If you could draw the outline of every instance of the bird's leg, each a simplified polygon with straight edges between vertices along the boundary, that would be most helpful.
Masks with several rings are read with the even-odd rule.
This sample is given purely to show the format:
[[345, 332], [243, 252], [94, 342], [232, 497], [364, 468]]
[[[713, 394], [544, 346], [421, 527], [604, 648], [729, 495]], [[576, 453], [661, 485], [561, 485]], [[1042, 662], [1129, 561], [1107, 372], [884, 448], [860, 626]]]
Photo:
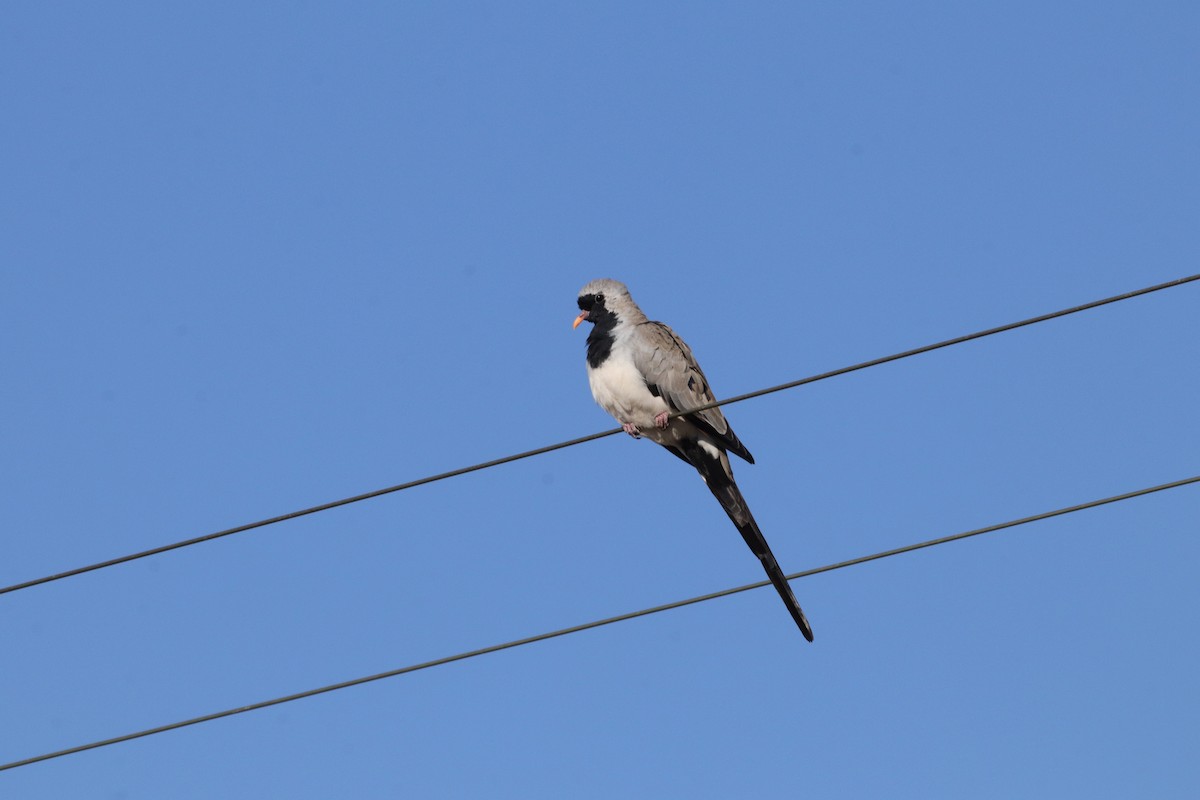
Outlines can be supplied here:
[[669, 420], [669, 411], [663, 411], [654, 417], [654, 423], [657, 428], [662, 429], [667, 428]]
[[632, 423], [624, 422], [621, 426], [624, 431], [635, 439], [640, 437], [640, 429]]

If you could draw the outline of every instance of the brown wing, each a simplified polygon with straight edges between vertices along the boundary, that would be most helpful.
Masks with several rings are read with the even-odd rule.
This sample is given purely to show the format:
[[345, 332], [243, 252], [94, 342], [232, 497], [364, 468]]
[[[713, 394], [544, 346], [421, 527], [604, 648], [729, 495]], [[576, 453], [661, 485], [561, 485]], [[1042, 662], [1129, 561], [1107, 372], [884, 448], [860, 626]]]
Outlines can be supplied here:
[[[673, 411], [686, 411], [713, 402], [715, 398], [705, 376], [687, 344], [663, 323], [650, 321], [638, 325], [634, 359], [635, 365], [644, 377], [650, 390], [664, 399]], [[708, 432], [726, 449], [751, 463], [753, 457], [733, 432], [720, 408], [709, 408], [686, 416], [695, 424]]]

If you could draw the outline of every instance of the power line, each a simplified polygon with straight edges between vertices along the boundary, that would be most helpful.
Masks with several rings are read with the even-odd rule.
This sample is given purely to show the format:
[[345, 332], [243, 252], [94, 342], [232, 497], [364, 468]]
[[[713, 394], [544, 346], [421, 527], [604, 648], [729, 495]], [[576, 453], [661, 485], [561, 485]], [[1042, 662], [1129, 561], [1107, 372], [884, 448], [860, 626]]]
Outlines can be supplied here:
[[[85, 744], [0, 765], [0, 771], [7, 770], [182, 728], [193, 725], [285, 703], [509, 649], [715, 599], [770, 585], [770, 581], [762, 581], [695, 597], [486, 647], [272, 699]], [[1199, 475], [1188, 478], [1058, 509], [997, 524], [908, 545], [787, 575], [789, 581], [1005, 529], [1200, 482]]]
[[[221, 538], [400, 491], [570, 447], [619, 433], [620, 427], [608, 430], [372, 491], [226, 529], [18, 583], [0, 588], [0, 595], [21, 590]], [[1200, 273], [1182, 278], [938, 342], [714, 402], [690, 410], [672, 413], [674, 417], [759, 397], [940, 349], [1050, 320], [1200, 280]]]

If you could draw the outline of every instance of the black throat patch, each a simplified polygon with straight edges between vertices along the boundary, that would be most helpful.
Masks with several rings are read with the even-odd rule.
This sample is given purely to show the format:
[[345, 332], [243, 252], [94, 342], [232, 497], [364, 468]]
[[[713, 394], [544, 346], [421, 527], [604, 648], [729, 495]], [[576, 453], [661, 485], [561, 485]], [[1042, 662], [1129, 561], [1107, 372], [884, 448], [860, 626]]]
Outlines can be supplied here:
[[587, 308], [589, 314], [587, 321], [593, 323], [593, 328], [587, 339], [587, 360], [590, 367], [597, 368], [607, 360], [610, 354], [614, 340], [613, 332], [618, 322], [617, 316], [603, 305], [603, 301], [595, 302], [596, 297], [581, 298], [580, 306]]
[[603, 330], [597, 325], [588, 336], [587, 343], [587, 362], [593, 368], [597, 368], [609, 358], [614, 340], [611, 329]]

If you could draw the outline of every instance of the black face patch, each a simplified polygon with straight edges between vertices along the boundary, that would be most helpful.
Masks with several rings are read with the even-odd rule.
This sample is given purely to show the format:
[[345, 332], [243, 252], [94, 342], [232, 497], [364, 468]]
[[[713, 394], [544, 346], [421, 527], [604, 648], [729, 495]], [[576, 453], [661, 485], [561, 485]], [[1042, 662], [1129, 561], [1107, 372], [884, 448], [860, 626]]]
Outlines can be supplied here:
[[592, 293], [594, 294], [581, 295], [577, 301], [578, 305], [581, 310], [591, 312], [597, 306], [603, 307], [605, 299], [603, 293]]

